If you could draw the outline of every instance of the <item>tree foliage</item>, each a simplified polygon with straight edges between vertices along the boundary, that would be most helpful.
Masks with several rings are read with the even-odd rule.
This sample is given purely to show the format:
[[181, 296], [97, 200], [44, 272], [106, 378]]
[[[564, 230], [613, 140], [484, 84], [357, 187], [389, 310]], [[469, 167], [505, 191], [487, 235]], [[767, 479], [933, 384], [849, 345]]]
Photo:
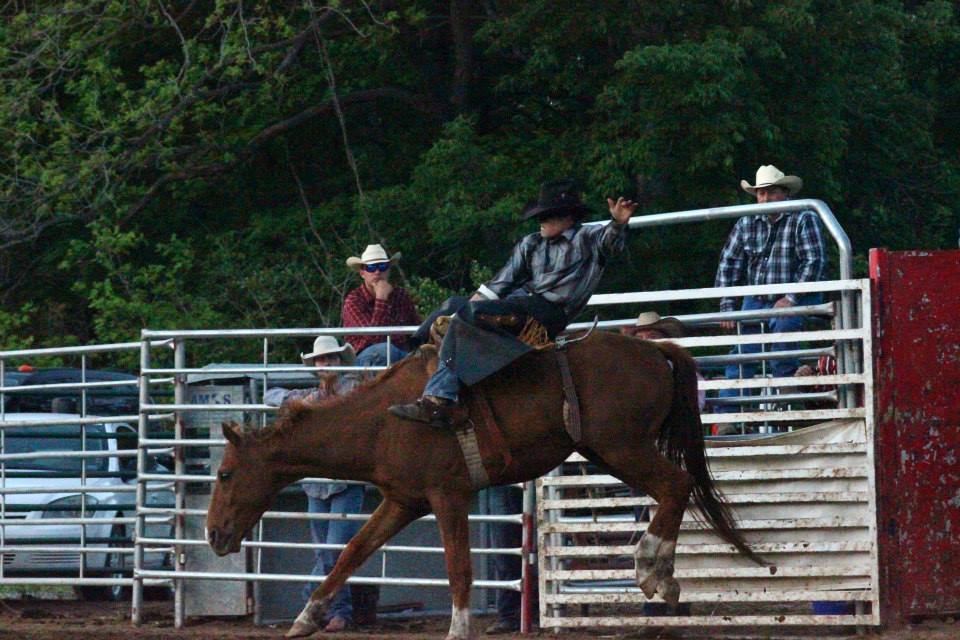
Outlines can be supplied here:
[[[0, 8], [0, 127], [0, 347], [134, 340], [142, 328], [336, 325], [342, 296], [356, 283], [343, 261], [373, 241], [404, 253], [401, 276], [425, 311], [449, 292], [467, 290], [502, 262], [511, 243], [528, 229], [516, 221], [541, 181], [568, 175], [580, 180], [600, 219], [606, 195], [638, 197], [647, 213], [747, 202], [737, 184], [765, 162], [805, 177], [805, 194], [828, 201], [862, 257], [869, 247], [938, 248], [955, 247], [960, 189], [960, 79], [960, 22], [954, 2], [832, 0], [659, 2], [562, 0], [328, 1], [207, 0], [131, 2], [76, 0], [64, 2], [11, 2]], [[610, 290], [709, 286], [728, 224], [712, 224], [639, 233], [604, 284]]]

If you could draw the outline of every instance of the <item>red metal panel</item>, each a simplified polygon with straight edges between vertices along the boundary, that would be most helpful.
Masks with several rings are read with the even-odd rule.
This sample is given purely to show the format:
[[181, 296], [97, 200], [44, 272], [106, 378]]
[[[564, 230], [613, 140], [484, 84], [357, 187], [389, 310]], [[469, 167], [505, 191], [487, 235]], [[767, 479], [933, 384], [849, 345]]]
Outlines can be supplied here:
[[960, 251], [920, 252], [893, 252], [873, 249], [870, 254], [870, 271], [873, 284], [877, 436], [878, 523], [883, 621], [895, 624], [913, 616], [960, 612], [960, 388]]

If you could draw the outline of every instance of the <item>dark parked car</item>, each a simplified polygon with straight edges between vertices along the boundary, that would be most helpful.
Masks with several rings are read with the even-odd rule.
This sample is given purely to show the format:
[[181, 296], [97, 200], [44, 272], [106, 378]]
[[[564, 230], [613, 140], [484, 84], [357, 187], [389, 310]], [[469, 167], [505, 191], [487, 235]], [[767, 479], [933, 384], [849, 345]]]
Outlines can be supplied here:
[[[84, 379], [88, 382], [119, 382], [117, 386], [87, 388], [86, 413], [99, 416], [136, 415], [138, 411], [138, 390], [136, 384], [137, 376], [131, 374], [106, 370], [87, 370], [84, 377], [82, 370], [75, 368], [47, 368], [28, 371], [5, 372], [4, 381], [5, 386], [17, 386], [77, 383]], [[43, 412], [81, 413], [81, 391], [77, 389], [38, 389], [21, 392], [4, 393], [5, 410], [11, 412]]]

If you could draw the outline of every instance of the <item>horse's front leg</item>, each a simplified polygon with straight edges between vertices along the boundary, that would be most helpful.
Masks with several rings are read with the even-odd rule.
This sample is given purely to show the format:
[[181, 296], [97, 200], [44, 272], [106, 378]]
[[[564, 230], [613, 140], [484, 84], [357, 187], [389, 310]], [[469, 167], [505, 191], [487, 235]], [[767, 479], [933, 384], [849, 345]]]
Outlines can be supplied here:
[[470, 625], [470, 592], [472, 581], [472, 568], [469, 551], [469, 536], [468, 515], [471, 496], [458, 493], [438, 493], [427, 497], [436, 516], [445, 552], [446, 565], [452, 600], [452, 611], [451, 624], [446, 640], [466, 640], [473, 637]]
[[286, 634], [286, 638], [304, 637], [312, 634], [319, 629], [323, 621], [323, 617], [333, 597], [355, 570], [375, 551], [394, 535], [414, 520], [426, 514], [428, 508], [425, 504], [419, 508], [411, 508], [385, 498], [367, 522], [351, 540], [342, 552], [330, 573], [323, 582], [313, 593], [302, 611]]

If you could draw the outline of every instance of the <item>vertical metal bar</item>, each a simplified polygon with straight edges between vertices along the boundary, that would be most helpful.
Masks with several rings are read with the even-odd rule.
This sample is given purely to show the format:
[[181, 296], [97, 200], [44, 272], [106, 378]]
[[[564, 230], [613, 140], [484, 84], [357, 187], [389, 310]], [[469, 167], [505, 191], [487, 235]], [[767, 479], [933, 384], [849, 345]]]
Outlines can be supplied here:
[[[258, 626], [262, 624], [263, 615], [262, 596], [263, 584], [258, 580], [252, 583], [253, 602], [254, 624]], [[254, 574], [261, 574], [263, 548], [258, 546], [254, 553]], [[269, 362], [269, 338], [264, 337], [262, 347], [262, 364], [265, 369]], [[261, 519], [256, 526], [256, 540], [261, 543], [264, 539], [264, 523]], [[259, 399], [263, 403], [268, 385], [268, 374], [264, 371], [262, 387], [264, 396]], [[266, 412], [260, 412], [260, 427], [265, 429], [267, 417]]]
[[[131, 616], [132, 624], [139, 626], [142, 619], [143, 595], [143, 580], [139, 577], [139, 573], [143, 568], [144, 550], [139, 540], [144, 536], [145, 515], [141, 512], [146, 502], [146, 482], [141, 479], [142, 474], [149, 472], [146, 465], [146, 452], [144, 448], [138, 446], [137, 454], [136, 509], [134, 540], [134, 571], [132, 591]], [[138, 392], [139, 403], [138, 410], [138, 442], [147, 439], [148, 416], [143, 407], [149, 403], [149, 380], [144, 371], [150, 368], [150, 340], [142, 339], [140, 350], [140, 366]], [[177, 491], [181, 490], [178, 485]]]
[[[770, 433], [771, 429], [770, 424], [768, 420], [764, 420], [763, 424], [757, 427], [757, 432], [764, 434]], [[761, 377], [766, 377], [767, 373], [767, 362], [765, 359], [761, 359], [760, 364], [761, 371], [760, 372]], [[766, 353], [773, 347], [767, 343], [760, 343], [760, 349], [761, 353]], [[763, 335], [767, 333], [767, 325], [763, 320], [759, 321], [760, 330], [760, 334]], [[766, 391], [762, 389], [758, 391], [761, 394], [771, 395]], [[747, 391], [745, 388], [743, 391]], [[777, 406], [772, 404], [771, 406]]]
[[[738, 376], [740, 380], [744, 380], [744, 363], [741, 361], [738, 365]], [[741, 321], [736, 321], [736, 335], [739, 336], [743, 335], [742, 330], [743, 326]], [[740, 434], [743, 435], [746, 433], [746, 422], [739, 422], [739, 428]], [[737, 355], [743, 355], [743, 345], [736, 345]], [[736, 389], [736, 393], [742, 396], [746, 390], [742, 387]], [[739, 404], [736, 411], [743, 412], [744, 408], [744, 404]]]
[[392, 363], [391, 360], [392, 343], [391, 339], [391, 335], [388, 334], [386, 337], [387, 338], [386, 343], [387, 347], [386, 364], [387, 367], [390, 367]]
[[[269, 349], [269, 338], [263, 338], [262, 359], [262, 366], [266, 369], [268, 365]], [[268, 373], [265, 371], [262, 378], [262, 390], [263, 394], [259, 400], [263, 404], [265, 401], [265, 397], [268, 387]], [[266, 422], [267, 416], [266, 412], [262, 412], [260, 416], [260, 425], [261, 429], [266, 427]]]
[[[262, 585], [260, 580], [253, 581], [253, 602], [254, 624], [260, 626], [263, 622]], [[254, 573], [258, 575], [261, 574], [262, 558], [262, 547], [257, 547], [254, 556]], [[264, 539], [263, 531], [264, 529], [264, 523], [262, 519], [256, 526], [256, 540], [261, 543]]]
[[536, 560], [534, 541], [535, 483], [529, 480], [523, 486], [522, 533], [521, 593], [521, 604], [520, 633], [527, 634], [531, 632], [532, 628], [533, 598], [533, 564]]
[[[174, 539], [178, 541], [185, 537], [185, 516], [181, 510], [185, 508], [185, 483], [174, 482], [175, 507], [178, 511], [175, 517]], [[175, 629], [181, 629], [185, 624], [185, 605], [184, 580], [174, 578], [174, 607]], [[174, 377], [174, 404], [184, 404], [186, 400], [186, 375], [177, 372]], [[174, 342], [174, 369], [182, 369], [186, 367], [186, 340], [180, 339]], [[185, 462], [186, 448], [178, 445], [174, 447], [174, 473], [179, 476], [185, 474]], [[185, 570], [186, 557], [184, 546], [175, 544], [173, 562], [175, 573]], [[185, 427], [185, 417], [183, 412], [177, 411], [174, 416], [174, 439], [179, 440], [184, 439]]]
[[[6, 467], [5, 460], [0, 460], [0, 487], [6, 487]], [[5, 387], [5, 371], [6, 363], [5, 359], [0, 358], [0, 388]], [[6, 517], [6, 494], [4, 494], [0, 500], [0, 521], [5, 521]], [[0, 421], [5, 420], [5, 395], [0, 391]], [[5, 453], [5, 429], [0, 428], [0, 454]], [[0, 526], [0, 547], [6, 547], [5, 532], [5, 523]], [[2, 560], [2, 554], [0, 554], [0, 579], [4, 578], [4, 564]]]
[[[81, 422], [80, 426], [81, 452], [86, 452], [87, 448], [87, 425]], [[80, 414], [82, 418], [86, 418], [86, 409], [87, 393], [86, 386], [81, 386], [81, 393]], [[87, 483], [87, 472], [86, 457], [81, 457], [81, 470], [80, 483], [82, 487], [86, 487]], [[86, 381], [87, 358], [86, 354], [81, 354], [81, 383], [85, 385]], [[86, 514], [87, 492], [81, 492], [80, 497], [81, 504], [80, 511], [81, 520], [86, 518]], [[87, 559], [87, 554], [81, 554], [81, 559], [79, 565], [79, 578], [85, 577], [85, 567]], [[80, 544], [81, 548], [86, 548], [86, 524], [81, 524], [80, 529]]]
[[[540, 594], [541, 616], [548, 610], [551, 617], [561, 617], [566, 612], [563, 605], [550, 604], [548, 609], [544, 600], [546, 594], [556, 594], [559, 590], [556, 578], [551, 578], [548, 582], [544, 577], [549, 571], [554, 575], [560, 568], [560, 559], [554, 554], [545, 562], [544, 554], [540, 552]], [[543, 500], [537, 500], [538, 530], [540, 523], [551, 523], [557, 521], [559, 517], [557, 510], [547, 511], [543, 506]], [[540, 537], [539, 542], [544, 544], [538, 545], [541, 552], [547, 547], [552, 548], [560, 548], [563, 543], [562, 533], [550, 533], [548, 542], [546, 537]], [[555, 500], [558, 495], [558, 488], [552, 485], [545, 488], [538, 484], [538, 489], [543, 491], [545, 499]], [[562, 464], [547, 474], [549, 478], [562, 475]], [[554, 627], [552, 632], [556, 634], [560, 632], [560, 627]]]
[[[873, 330], [870, 322], [862, 324], [862, 336], [864, 385], [863, 390], [865, 418], [865, 438], [867, 454], [868, 497], [870, 512], [875, 516], [869, 519], [869, 532], [871, 544], [871, 565], [870, 572], [873, 596], [871, 600], [872, 624], [880, 624], [880, 583], [878, 537], [876, 514], [877, 510], [877, 495], [875, 439], [876, 419], [874, 397], [875, 378], [872, 334]], [[860, 290], [862, 317], [870, 319], [872, 311], [871, 281], [864, 279]]]

